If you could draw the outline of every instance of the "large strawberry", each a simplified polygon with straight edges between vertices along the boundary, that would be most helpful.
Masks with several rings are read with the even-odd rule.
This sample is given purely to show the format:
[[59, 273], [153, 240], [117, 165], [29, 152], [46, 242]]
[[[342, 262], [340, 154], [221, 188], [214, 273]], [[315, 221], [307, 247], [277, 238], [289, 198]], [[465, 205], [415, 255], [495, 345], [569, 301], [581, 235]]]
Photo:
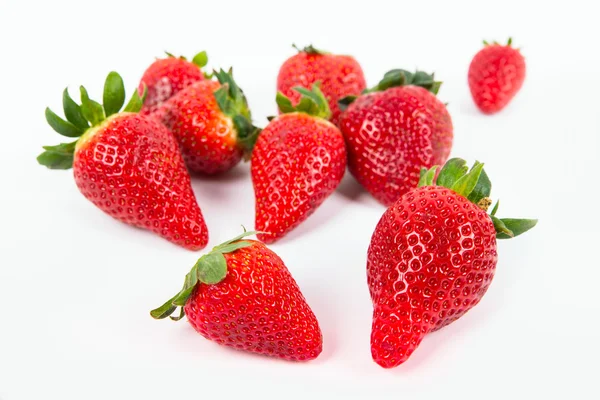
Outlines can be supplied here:
[[507, 45], [501, 45], [496, 42], [489, 44], [484, 41], [484, 48], [477, 53], [470, 64], [468, 75], [469, 86], [474, 102], [481, 111], [487, 114], [491, 114], [499, 111], [505, 107], [521, 88], [525, 79], [526, 67], [524, 58], [518, 49], [511, 47], [512, 42], [509, 38]]
[[45, 151], [38, 158], [39, 163], [53, 169], [73, 169], [75, 181], [82, 194], [104, 212], [125, 223], [153, 231], [172, 242], [192, 250], [204, 248], [208, 240], [207, 228], [191, 187], [190, 178], [186, 169], [177, 144], [170, 132], [156, 120], [136, 113], [142, 106], [142, 99], [136, 91], [123, 111], [119, 112], [124, 102], [125, 94], [122, 78], [115, 72], [111, 72], [106, 79], [102, 105], [90, 99], [85, 88], [81, 87], [81, 105], [76, 104], [69, 95], [66, 88], [63, 94], [64, 120], [47, 108], [46, 119], [54, 130], [64, 136], [78, 139], [73, 142], [44, 147]]
[[184, 57], [176, 57], [167, 52], [167, 58], [155, 60], [145, 71], [139, 85], [139, 89], [140, 96], [143, 91], [144, 85], [147, 89], [147, 95], [140, 113], [145, 114], [149, 114], [155, 111], [161, 104], [186, 87], [205, 78], [201, 69], [206, 65], [208, 60], [206, 52], [203, 51], [195, 55], [191, 62]]
[[214, 73], [218, 81], [206, 80], [192, 84], [164, 103], [153, 116], [158, 119], [173, 133], [181, 147], [184, 158], [189, 169], [194, 172], [206, 174], [214, 174], [227, 171], [236, 165], [244, 155], [249, 153], [260, 130], [252, 125], [251, 116], [245, 96], [234, 80], [231, 72], [219, 71]]
[[300, 94], [293, 89], [298, 86], [308, 88], [317, 82], [321, 82], [321, 89], [328, 101], [332, 113], [330, 119], [336, 126], [339, 119], [340, 111], [337, 100], [350, 95], [359, 95], [366, 87], [365, 79], [361, 66], [353, 57], [344, 55], [336, 55], [316, 49], [312, 45], [301, 49], [297, 49], [299, 53], [286, 60], [280, 69], [277, 81], [277, 90], [290, 98], [295, 105], [300, 101]]
[[490, 215], [485, 212], [491, 204], [490, 198], [491, 184], [481, 164], [477, 162], [467, 174], [466, 161], [454, 158], [448, 161], [441, 171], [435, 184], [436, 167], [424, 172], [417, 188], [405, 193], [384, 213], [373, 234], [368, 252], [367, 272], [369, 288], [374, 307], [371, 340], [372, 356], [376, 363], [387, 368], [394, 367], [406, 361], [421, 342], [424, 336], [449, 324], [458, 319], [479, 302], [491, 283], [497, 263], [496, 239], [512, 238], [534, 227], [537, 220], [500, 219], [495, 216], [498, 206], [497, 202]]
[[322, 336], [317, 320], [283, 261], [273, 252], [260, 242], [241, 239], [257, 232], [246, 232], [233, 239], [216, 246], [211, 252], [201, 257], [186, 276], [182, 290], [162, 306], [150, 312], [153, 318], [162, 319], [174, 313], [177, 307], [181, 307], [180, 315], [171, 318], [176, 321], [186, 315], [191, 325], [203, 336], [220, 344], [238, 349], [294, 361], [314, 360], [322, 351]]
[[265, 233], [258, 234], [259, 239], [269, 243], [279, 239], [311, 215], [320, 204], [336, 189], [344, 174], [346, 162], [346, 152], [343, 138], [338, 128], [327, 120], [330, 114], [326, 98], [315, 83], [311, 91], [302, 87], [295, 88], [303, 97], [296, 107], [292, 106], [291, 100], [280, 93], [276, 96], [280, 111], [285, 113], [273, 119], [258, 137], [251, 158], [251, 172], [255, 195], [255, 224], [257, 229]]
[[400, 69], [387, 72], [378, 85], [357, 98], [349, 97], [341, 100], [340, 105], [347, 107], [340, 120], [340, 127], [347, 144], [349, 170], [362, 185], [378, 200], [385, 205], [390, 205], [418, 183], [420, 168], [444, 163], [449, 155], [453, 138], [453, 128], [450, 116], [445, 106], [436, 96], [441, 83], [434, 80], [434, 76], [418, 71], [414, 74]]

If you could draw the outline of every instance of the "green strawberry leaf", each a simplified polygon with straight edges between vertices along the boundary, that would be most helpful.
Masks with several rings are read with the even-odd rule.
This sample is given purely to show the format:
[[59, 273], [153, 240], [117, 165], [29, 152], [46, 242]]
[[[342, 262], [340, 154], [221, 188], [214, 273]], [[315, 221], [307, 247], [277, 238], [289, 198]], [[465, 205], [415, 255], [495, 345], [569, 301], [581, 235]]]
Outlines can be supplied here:
[[102, 106], [98, 103], [90, 99], [88, 95], [87, 90], [82, 86], [80, 86], [80, 92], [82, 105], [81, 106], [82, 113], [85, 118], [94, 126], [100, 124], [105, 118], [104, 110]]
[[184, 288], [181, 292], [176, 295], [172, 302], [172, 305], [175, 306], [183, 307], [192, 293], [195, 287], [195, 285], [190, 287]]
[[496, 213], [498, 209], [499, 205], [499, 199], [498, 199], [491, 212], [490, 215], [495, 216]]
[[429, 186], [433, 186], [434, 184], [435, 175], [437, 170], [438, 166], [434, 166], [428, 170], [425, 168], [421, 168], [420, 175], [420, 181], [419, 179], [418, 187]]
[[455, 192], [463, 196], [468, 198], [468, 197], [474, 189], [478, 182], [483, 168], [483, 164], [476, 161], [474, 165], [468, 173], [460, 178], [452, 185], [451, 189]]
[[[437, 185], [448, 188], [465, 197], [471, 202], [476, 205], [482, 210], [487, 211], [488, 207], [492, 204], [490, 197], [492, 184], [488, 176], [483, 167], [483, 163], [476, 161], [471, 169], [467, 173], [466, 161], [459, 158], [454, 158], [447, 161], [440, 172], [437, 181]], [[515, 237], [533, 228], [537, 223], [537, 219], [523, 219], [501, 218], [495, 217], [499, 207], [499, 201], [497, 201], [489, 215], [494, 225], [497, 239], [507, 239]], [[428, 172], [426, 172], [422, 168], [419, 184], [420, 187], [429, 181]]]
[[227, 271], [227, 264], [225, 258], [222, 253], [218, 252], [212, 253], [212, 252], [202, 257], [201, 257], [197, 264], [198, 273], [197, 273], [199, 281], [206, 284], [215, 284], [221, 281], [225, 278]]
[[338, 100], [338, 107], [339, 107], [341, 111], [345, 111], [348, 107], [351, 104], [359, 97], [354, 95], [350, 95], [342, 98]]
[[237, 242], [231, 243], [215, 247], [214, 250], [223, 253], [231, 253], [239, 249], [251, 246], [252, 244], [251, 242], [245, 241], [239, 241]]
[[401, 69], [393, 69], [384, 74], [384, 76], [377, 85], [372, 88], [365, 90], [364, 93], [379, 91], [383, 91], [392, 87], [405, 86], [412, 85], [421, 87], [436, 95], [440, 88], [442, 82], [435, 81], [434, 74], [428, 74], [422, 71], [417, 71], [414, 73]]
[[[507, 232], [495, 230], [497, 231], [496, 237], [499, 239], [507, 239], [512, 238], [518, 236], [527, 231], [533, 228], [537, 224], [538, 220], [536, 219], [520, 219], [504, 218], [500, 220], [506, 228], [508, 230], [513, 234], [511, 235], [505, 233]], [[497, 219], [494, 215], [491, 220]], [[496, 226], [496, 224], [493, 225]]]
[[68, 92], [68, 88], [65, 88], [63, 92], [63, 110], [66, 118], [70, 122], [83, 132], [89, 128], [89, 124], [83, 115], [81, 111], [81, 107], [71, 98]]
[[45, 151], [38, 156], [37, 159], [38, 163], [47, 167], [50, 169], [68, 169], [72, 168], [74, 156], [74, 151], [77, 141], [70, 143], [65, 143], [54, 146], [44, 146], [43, 148]]
[[497, 238], [501, 235], [504, 237], [508, 238], [512, 238], [515, 236], [513, 232], [508, 228], [502, 220], [494, 216], [490, 216], [494, 225], [494, 227], [497, 233]]
[[103, 104], [106, 117], [119, 112], [125, 101], [125, 89], [123, 80], [117, 72], [112, 71], [108, 75], [105, 81], [103, 96]]
[[183, 307], [180, 307], [180, 311], [179, 315], [174, 317], [175, 316], [170, 315], [169, 318], [174, 321], [178, 321], [182, 319], [185, 315], [185, 312]]
[[453, 158], [448, 160], [445, 165], [441, 169], [437, 179], [437, 185], [442, 186], [447, 188], [451, 188], [455, 184], [457, 180], [463, 177], [467, 173], [469, 169], [465, 160], [458, 158]]
[[245, 232], [213, 248], [213, 250], [200, 258], [185, 277], [184, 284], [180, 292], [175, 295], [160, 307], [151, 311], [151, 316], [156, 319], [163, 319], [168, 317], [176, 321], [181, 319], [185, 314], [182, 308], [179, 315], [174, 317], [171, 316], [178, 307], [184, 307], [189, 298], [198, 284], [217, 284], [223, 280], [227, 274], [227, 263], [223, 253], [230, 253], [243, 248], [251, 246], [253, 243], [246, 241], [239, 241], [244, 237], [256, 234], [256, 230], [249, 232]]
[[208, 58], [207, 53], [206, 51], [201, 51], [194, 56], [192, 60], [192, 63], [196, 65], [200, 68], [202, 68], [206, 66], [208, 62]]
[[48, 108], [46, 108], [45, 113], [46, 120], [53, 130], [62, 135], [68, 137], [78, 137], [82, 135], [83, 131], [79, 128], [70, 122], [66, 121], [61, 118]]
[[474, 188], [470, 194], [469, 193], [468, 199], [472, 202], [476, 204], [482, 199], [490, 196], [492, 184], [484, 169], [482, 169], [478, 180]]
[[291, 100], [281, 93], [277, 93], [276, 99], [280, 112], [285, 114], [286, 113], [301, 112], [319, 118], [328, 119], [331, 117], [331, 113], [328, 102], [326, 98], [320, 89], [320, 82], [315, 82], [310, 90], [302, 87], [295, 87], [292, 89], [301, 94], [300, 100], [296, 106], [293, 106]]
[[292, 44], [292, 47], [296, 49], [299, 52], [304, 52], [309, 54], [324, 55], [329, 54], [331, 53], [315, 48], [312, 44], [303, 48], [302, 49], [297, 46], [294, 44]]
[[133, 94], [129, 101], [123, 110], [123, 112], [129, 112], [136, 113], [140, 111], [142, 107], [147, 94], [147, 87], [144, 83], [143, 88], [143, 92], [142, 96], [139, 95], [139, 91], [136, 89]]
[[276, 103], [281, 113], [288, 113], [295, 112], [295, 109], [290, 99], [282, 93], [281, 92], [277, 92], [276, 97]]
[[161, 319], [165, 318], [169, 316], [175, 311], [177, 307], [173, 305], [173, 300], [174, 302], [175, 298], [180, 294], [178, 293], [179, 294], [170, 299], [161, 306], [151, 311], [150, 312], [151, 316], [156, 319]]
[[232, 69], [230, 68], [228, 72], [222, 69], [212, 72], [222, 86], [214, 92], [215, 99], [220, 108], [223, 113], [232, 119], [237, 133], [237, 143], [244, 151], [244, 158], [248, 160], [252, 149], [261, 130], [253, 125], [251, 113], [245, 96], [241, 88], [238, 86], [233, 77]]

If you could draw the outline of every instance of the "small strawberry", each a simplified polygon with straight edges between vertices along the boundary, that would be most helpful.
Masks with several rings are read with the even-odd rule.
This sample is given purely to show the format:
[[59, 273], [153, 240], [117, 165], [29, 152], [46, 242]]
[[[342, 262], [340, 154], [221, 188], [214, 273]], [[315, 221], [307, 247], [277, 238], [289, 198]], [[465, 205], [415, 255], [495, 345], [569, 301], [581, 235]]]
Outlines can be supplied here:
[[147, 95], [145, 99], [144, 104], [140, 112], [145, 115], [153, 113], [161, 104], [186, 87], [195, 82], [204, 80], [205, 77], [201, 69], [206, 65], [208, 60], [206, 52], [202, 51], [195, 56], [190, 63], [185, 57], [176, 57], [169, 53], [167, 53], [168, 58], [158, 59], [149, 66], [144, 73], [139, 85], [139, 89], [140, 96], [143, 92], [144, 84], [147, 89]]
[[346, 162], [346, 152], [343, 138], [338, 128], [327, 120], [330, 114], [326, 98], [315, 83], [311, 91], [301, 87], [295, 88], [303, 97], [295, 108], [289, 99], [279, 92], [276, 99], [280, 110], [283, 114], [271, 120], [258, 137], [251, 158], [251, 172], [255, 195], [255, 223], [258, 230], [265, 232], [258, 235], [259, 239], [270, 243], [280, 238], [310, 216], [323, 201], [336, 189], [344, 174]]
[[74, 142], [44, 147], [45, 151], [37, 159], [39, 163], [51, 169], [73, 169], [75, 181], [82, 194], [104, 212], [125, 223], [153, 231], [170, 241], [191, 250], [204, 248], [208, 240], [207, 228], [191, 187], [191, 183], [177, 144], [170, 132], [156, 120], [136, 113], [142, 107], [143, 99], [136, 91], [123, 111], [119, 112], [124, 102], [125, 92], [122, 79], [116, 72], [111, 72], [106, 79], [102, 105], [90, 99], [84, 87], [80, 87], [82, 104], [78, 105], [69, 95], [66, 88], [63, 94], [63, 105], [66, 121], [47, 108], [46, 119], [50, 126], [61, 135], [78, 139]]
[[464, 160], [453, 158], [441, 169], [435, 185], [436, 167], [423, 172], [417, 188], [407, 192], [384, 213], [373, 234], [369, 248], [367, 266], [368, 284], [374, 308], [371, 341], [371, 350], [374, 361], [386, 368], [394, 367], [406, 361], [418, 346], [425, 335], [446, 326], [459, 318], [479, 302], [491, 283], [497, 263], [496, 239], [507, 239], [522, 234], [536, 225], [538, 220], [500, 219], [495, 216], [498, 206], [498, 202], [489, 216], [486, 211], [490, 204], [491, 183], [483, 168], [483, 164], [477, 162], [469, 172]]
[[320, 88], [328, 100], [330, 109], [332, 114], [330, 120], [337, 125], [341, 111], [338, 106], [338, 100], [349, 95], [359, 95], [366, 87], [365, 79], [361, 66], [353, 57], [344, 55], [336, 55], [316, 49], [312, 45], [301, 49], [297, 49], [298, 53], [284, 62], [280, 69], [277, 81], [277, 90], [291, 99], [295, 105], [300, 101], [301, 95], [293, 89], [297, 86], [309, 88], [316, 82], [321, 82]]
[[471, 93], [475, 103], [484, 114], [493, 114], [504, 108], [517, 93], [523, 84], [525, 77], [526, 67], [524, 58], [518, 49], [511, 47], [513, 41], [509, 39], [507, 45], [501, 45], [496, 42], [489, 44], [484, 41], [485, 47], [476, 54], [469, 67], [468, 80]]
[[214, 174], [224, 172], [234, 167], [251, 149], [260, 130], [252, 125], [250, 111], [244, 94], [234, 80], [231, 71], [227, 72], [222, 70], [213, 72], [219, 81], [205, 80], [192, 84], [164, 103], [153, 116], [162, 122], [173, 134], [181, 147], [184, 159], [189, 169], [194, 172], [206, 174]]
[[322, 336], [317, 320], [283, 261], [273, 252], [260, 242], [241, 239], [257, 232], [246, 232], [233, 239], [216, 246], [211, 252], [201, 257], [186, 276], [182, 290], [163, 305], [150, 313], [153, 318], [162, 319], [174, 313], [177, 307], [181, 307], [180, 315], [170, 318], [177, 321], [185, 315], [195, 330], [207, 339], [233, 348], [294, 361], [314, 360], [322, 351]]
[[348, 97], [339, 101], [342, 107], [347, 107], [340, 120], [340, 127], [347, 144], [349, 170], [359, 182], [378, 200], [388, 207], [418, 183], [421, 166], [428, 168], [434, 165], [442, 164], [446, 161], [452, 147], [453, 133], [452, 121], [446, 107], [436, 96], [441, 83], [434, 80], [434, 76], [418, 71], [414, 73], [398, 69], [387, 72], [378, 85], [357, 98]]

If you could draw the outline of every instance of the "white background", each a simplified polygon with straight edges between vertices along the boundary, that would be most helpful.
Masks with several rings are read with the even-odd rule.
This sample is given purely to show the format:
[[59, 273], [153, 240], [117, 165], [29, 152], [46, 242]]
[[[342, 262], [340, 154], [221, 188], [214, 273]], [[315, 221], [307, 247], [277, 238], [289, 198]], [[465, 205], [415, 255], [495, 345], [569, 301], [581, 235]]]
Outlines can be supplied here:
[[[132, 2], [1, 1], [0, 6], [0, 114], [2, 141], [0, 148], [0, 399], [95, 399], [256, 398], [375, 398], [388, 399], [548, 397], [598, 398], [597, 374], [600, 351], [598, 172], [600, 123], [598, 20], [590, 2], [474, 1], [348, 2], [311, 1], [260, 3], [250, 1]], [[494, 283], [481, 303], [458, 322], [426, 338], [408, 362], [390, 371], [372, 363], [369, 346], [371, 311], [365, 272], [366, 251], [374, 226], [384, 210], [347, 175], [338, 191], [304, 224], [272, 248], [284, 259], [318, 318], [324, 335], [324, 351], [316, 361], [295, 364], [229, 350], [203, 339], [185, 322], [153, 321], [147, 313], [174, 293], [199, 254], [183, 250], [152, 234], [131, 228], [107, 217], [79, 194], [69, 171], [48, 171], [34, 161], [42, 146], [62, 141], [45, 123], [43, 112], [47, 105], [60, 112], [61, 91], [69, 84], [74, 98], [81, 83], [99, 100], [104, 78], [113, 68], [122, 74], [129, 89], [135, 87], [145, 68], [164, 50], [189, 56], [204, 48], [209, 54], [211, 67], [233, 66], [238, 83], [244, 88], [259, 125], [275, 112], [275, 80], [281, 62], [295, 53], [290, 44], [310, 44], [339, 53], [353, 54], [362, 65], [371, 86], [385, 71], [394, 67], [432, 71], [444, 82], [439, 97], [449, 105], [455, 128], [454, 156], [483, 161], [494, 185], [492, 195], [501, 198], [500, 217], [539, 217], [538, 227], [520, 238], [499, 243], [500, 258]], [[468, 65], [484, 39], [504, 41], [511, 35], [527, 59], [527, 76], [523, 89], [505, 111], [491, 117], [480, 114], [472, 103], [466, 80]], [[193, 180], [193, 187], [210, 228], [210, 247], [240, 232], [240, 224], [254, 225], [253, 193], [247, 164], [222, 177]]]

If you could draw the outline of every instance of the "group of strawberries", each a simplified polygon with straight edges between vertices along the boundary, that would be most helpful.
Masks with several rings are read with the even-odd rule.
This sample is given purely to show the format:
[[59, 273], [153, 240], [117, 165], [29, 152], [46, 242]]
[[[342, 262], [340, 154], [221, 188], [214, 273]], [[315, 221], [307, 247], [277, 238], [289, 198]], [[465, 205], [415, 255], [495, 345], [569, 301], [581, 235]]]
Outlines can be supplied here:
[[[45, 148], [37, 161], [51, 169], [73, 169], [76, 184], [85, 197], [115, 219], [151, 231], [192, 251], [204, 248], [208, 241], [208, 230], [191, 186], [190, 173], [204, 175], [224, 173], [244, 159], [249, 160], [255, 195], [255, 229], [217, 246], [200, 258], [187, 275], [182, 290], [150, 314], [154, 317], [178, 320], [184, 316], [204, 337], [232, 347], [291, 360], [311, 360], [321, 354], [322, 337], [318, 322], [283, 261], [263, 244], [278, 240], [305, 220], [338, 186], [347, 168], [362, 186], [388, 208], [374, 231], [368, 251], [367, 277], [374, 308], [371, 342], [372, 358], [383, 367], [395, 367], [406, 360], [425, 335], [454, 321], [479, 302], [492, 280], [497, 262], [496, 239], [515, 237], [533, 227], [537, 221], [496, 218], [497, 202], [489, 215], [491, 183], [481, 163], [476, 162], [470, 170], [463, 159], [449, 159], [454, 127], [445, 105], [436, 96], [441, 84], [431, 74], [393, 69], [375, 86], [367, 90], [363, 71], [354, 57], [329, 54], [309, 45], [283, 63], [277, 79], [279, 116], [272, 117], [263, 129], [255, 126], [245, 97], [230, 71], [203, 72], [208, 57], [203, 51], [190, 60], [170, 55], [151, 64], [126, 106], [123, 79], [114, 71], [105, 80], [102, 104], [90, 99], [84, 87], [80, 88], [81, 105], [76, 103], [65, 88], [63, 99], [64, 119], [46, 108], [46, 120], [55, 131], [75, 141]], [[526, 70], [522, 55], [509, 44], [488, 44], [472, 60], [468, 81], [475, 102], [485, 114], [500, 111], [521, 88]], [[244, 239], [255, 233], [261, 242]]]

